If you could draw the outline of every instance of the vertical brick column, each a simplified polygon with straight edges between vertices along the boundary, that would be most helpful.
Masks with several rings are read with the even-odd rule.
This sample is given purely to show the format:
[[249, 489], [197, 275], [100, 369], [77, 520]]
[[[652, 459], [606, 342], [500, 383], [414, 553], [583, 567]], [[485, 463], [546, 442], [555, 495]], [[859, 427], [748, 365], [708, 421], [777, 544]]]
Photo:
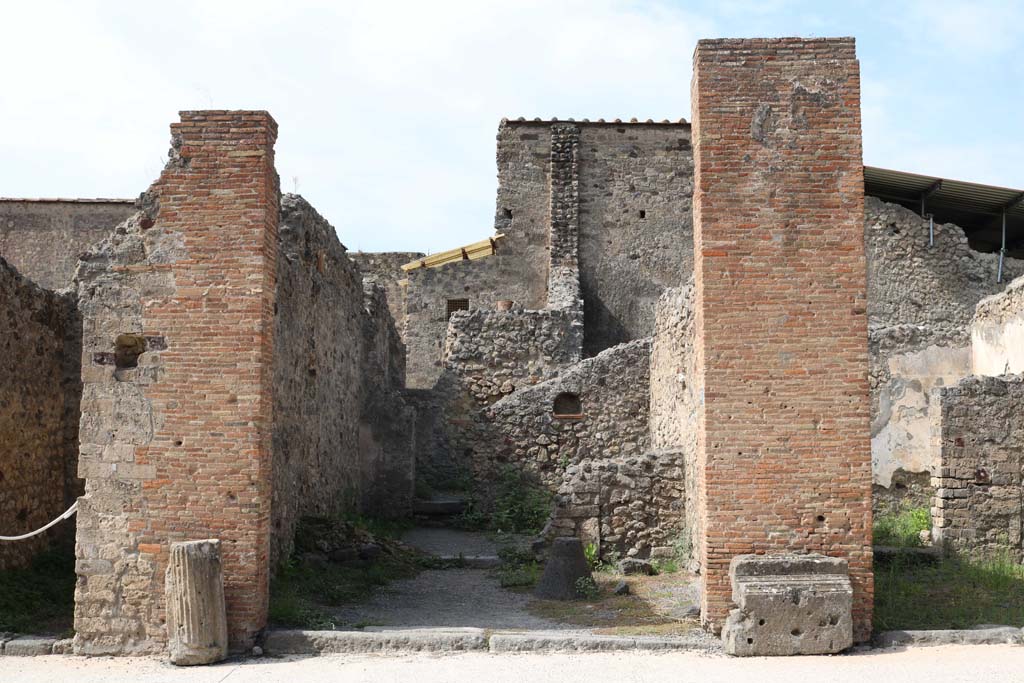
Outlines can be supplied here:
[[230, 643], [235, 649], [248, 646], [265, 623], [268, 603], [272, 362], [279, 192], [273, 149], [278, 127], [268, 113], [248, 111], [185, 111], [172, 127], [172, 159], [142, 201], [143, 211], [85, 259], [79, 290], [84, 322], [83, 421], [80, 473], [87, 480], [78, 527], [75, 652], [121, 654], [162, 649], [165, 641], [164, 574], [171, 542], [217, 538], [221, 539]]
[[578, 255], [579, 231], [579, 177], [578, 166], [579, 144], [579, 128], [573, 125], [558, 124], [551, 127], [550, 178], [550, 253], [548, 283], [548, 308], [570, 308], [581, 309]]
[[698, 437], [698, 497], [704, 532], [700, 549], [704, 567], [703, 620], [717, 631], [732, 604], [727, 565], [735, 554], [805, 550], [848, 559], [854, 588], [855, 639], [864, 640], [870, 635], [872, 586], [868, 365], [859, 70], [853, 39], [702, 40], [695, 51], [692, 90], [694, 152], [696, 169], [694, 203], [697, 380], [702, 397]]

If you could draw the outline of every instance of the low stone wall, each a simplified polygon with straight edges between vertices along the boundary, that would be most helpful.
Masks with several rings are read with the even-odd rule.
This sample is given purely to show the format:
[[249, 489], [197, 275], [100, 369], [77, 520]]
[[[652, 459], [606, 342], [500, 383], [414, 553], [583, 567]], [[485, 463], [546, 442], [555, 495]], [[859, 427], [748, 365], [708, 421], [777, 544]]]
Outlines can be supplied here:
[[[78, 428], [80, 395], [81, 325], [73, 298], [55, 293], [38, 286], [0, 257], [0, 535], [19, 535], [38, 529], [62, 513], [80, 492], [80, 483], [75, 475], [78, 456]], [[29, 540], [0, 544], [0, 570], [26, 565], [35, 555], [59, 538], [71, 538], [73, 520]]]
[[558, 374], [562, 369], [579, 361], [581, 357], [582, 333], [582, 319], [578, 312], [558, 309], [498, 311], [480, 309], [453, 314], [449, 326], [445, 346], [445, 366], [454, 373], [471, 396], [482, 405], [490, 405], [521, 387], [538, 383]]
[[349, 259], [332, 226], [300, 196], [283, 195], [281, 202], [275, 326], [276, 350], [274, 357], [273, 489], [271, 551], [272, 567], [290, 554], [295, 524], [302, 515], [326, 515], [357, 511], [376, 514], [400, 515], [410, 511], [412, 491], [411, 414], [398, 394], [404, 382], [404, 352], [380, 285], [362, 280], [362, 274]]
[[971, 324], [971, 363], [974, 374], [994, 376], [1005, 374], [1016, 374], [1024, 372], [1024, 277], [1018, 277], [1003, 292], [984, 298], [977, 306]]
[[603, 559], [610, 560], [618, 557], [689, 556], [691, 549], [689, 535], [685, 533], [684, 505], [684, 462], [680, 452], [664, 451], [621, 456], [587, 458], [567, 468], [555, 499], [555, 509], [544, 533], [547, 538], [577, 536], [586, 544], [594, 543]]
[[1019, 563], [1024, 557], [1022, 512], [1022, 467], [1024, 463], [1024, 375], [1000, 377], [968, 377], [954, 386], [935, 390], [932, 407], [933, 436], [940, 459], [932, 478], [935, 494], [932, 512], [935, 539], [950, 551], [976, 557], [1007, 555]]
[[[532, 474], [553, 492], [562, 487], [568, 468], [584, 461], [597, 462], [616, 457], [637, 457], [648, 449], [648, 402], [650, 340], [639, 340], [614, 347], [565, 369], [556, 377], [536, 385], [520, 388], [491, 406], [484, 412], [484, 421], [491, 429], [485, 439], [475, 445], [473, 463], [475, 476], [483, 481], [493, 478], [498, 468], [510, 463]], [[558, 416], [560, 396], [569, 401], [572, 396], [579, 404], [579, 411]]]

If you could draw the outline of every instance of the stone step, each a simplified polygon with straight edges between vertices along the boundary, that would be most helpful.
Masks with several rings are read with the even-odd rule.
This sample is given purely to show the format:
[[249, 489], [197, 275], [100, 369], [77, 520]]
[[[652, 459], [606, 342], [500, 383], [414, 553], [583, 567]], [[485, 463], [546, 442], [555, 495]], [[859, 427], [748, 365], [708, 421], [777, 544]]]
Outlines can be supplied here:
[[425, 500], [421, 499], [413, 501], [413, 514], [431, 517], [450, 516], [456, 516], [462, 514], [466, 507], [466, 499], [456, 496], [436, 496], [429, 500]]

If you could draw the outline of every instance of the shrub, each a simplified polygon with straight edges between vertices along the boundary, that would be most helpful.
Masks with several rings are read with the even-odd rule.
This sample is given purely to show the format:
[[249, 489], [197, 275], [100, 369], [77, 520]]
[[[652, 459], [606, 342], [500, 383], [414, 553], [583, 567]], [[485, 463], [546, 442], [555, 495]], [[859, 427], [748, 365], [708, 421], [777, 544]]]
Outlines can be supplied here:
[[930, 529], [931, 524], [930, 513], [927, 507], [901, 509], [897, 514], [884, 514], [876, 517], [873, 524], [874, 545], [905, 547], [916, 547], [921, 545], [920, 532]]

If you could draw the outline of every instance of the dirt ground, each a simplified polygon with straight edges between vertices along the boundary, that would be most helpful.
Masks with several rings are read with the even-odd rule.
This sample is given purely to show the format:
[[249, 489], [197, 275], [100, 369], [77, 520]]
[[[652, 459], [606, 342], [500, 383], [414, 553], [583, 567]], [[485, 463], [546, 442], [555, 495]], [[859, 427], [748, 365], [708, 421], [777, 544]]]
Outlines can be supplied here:
[[51, 683], [58, 680], [91, 683], [130, 681], [134, 683], [251, 683], [390, 682], [443, 683], [462, 681], [553, 683], [620, 681], [634, 682], [715, 683], [818, 681], [832, 683], [862, 683], [866, 681], [898, 681], [902, 683], [1007, 683], [1020, 681], [1024, 665], [1024, 648], [1013, 646], [946, 646], [942, 647], [878, 651], [843, 656], [787, 658], [733, 658], [692, 653], [660, 654], [645, 653], [543, 654], [502, 655], [479, 653], [443, 656], [389, 656], [381, 655], [335, 656], [230, 661], [215, 666], [178, 669], [158, 659], [52, 657], [0, 658], [0, 679], [6, 683]]

